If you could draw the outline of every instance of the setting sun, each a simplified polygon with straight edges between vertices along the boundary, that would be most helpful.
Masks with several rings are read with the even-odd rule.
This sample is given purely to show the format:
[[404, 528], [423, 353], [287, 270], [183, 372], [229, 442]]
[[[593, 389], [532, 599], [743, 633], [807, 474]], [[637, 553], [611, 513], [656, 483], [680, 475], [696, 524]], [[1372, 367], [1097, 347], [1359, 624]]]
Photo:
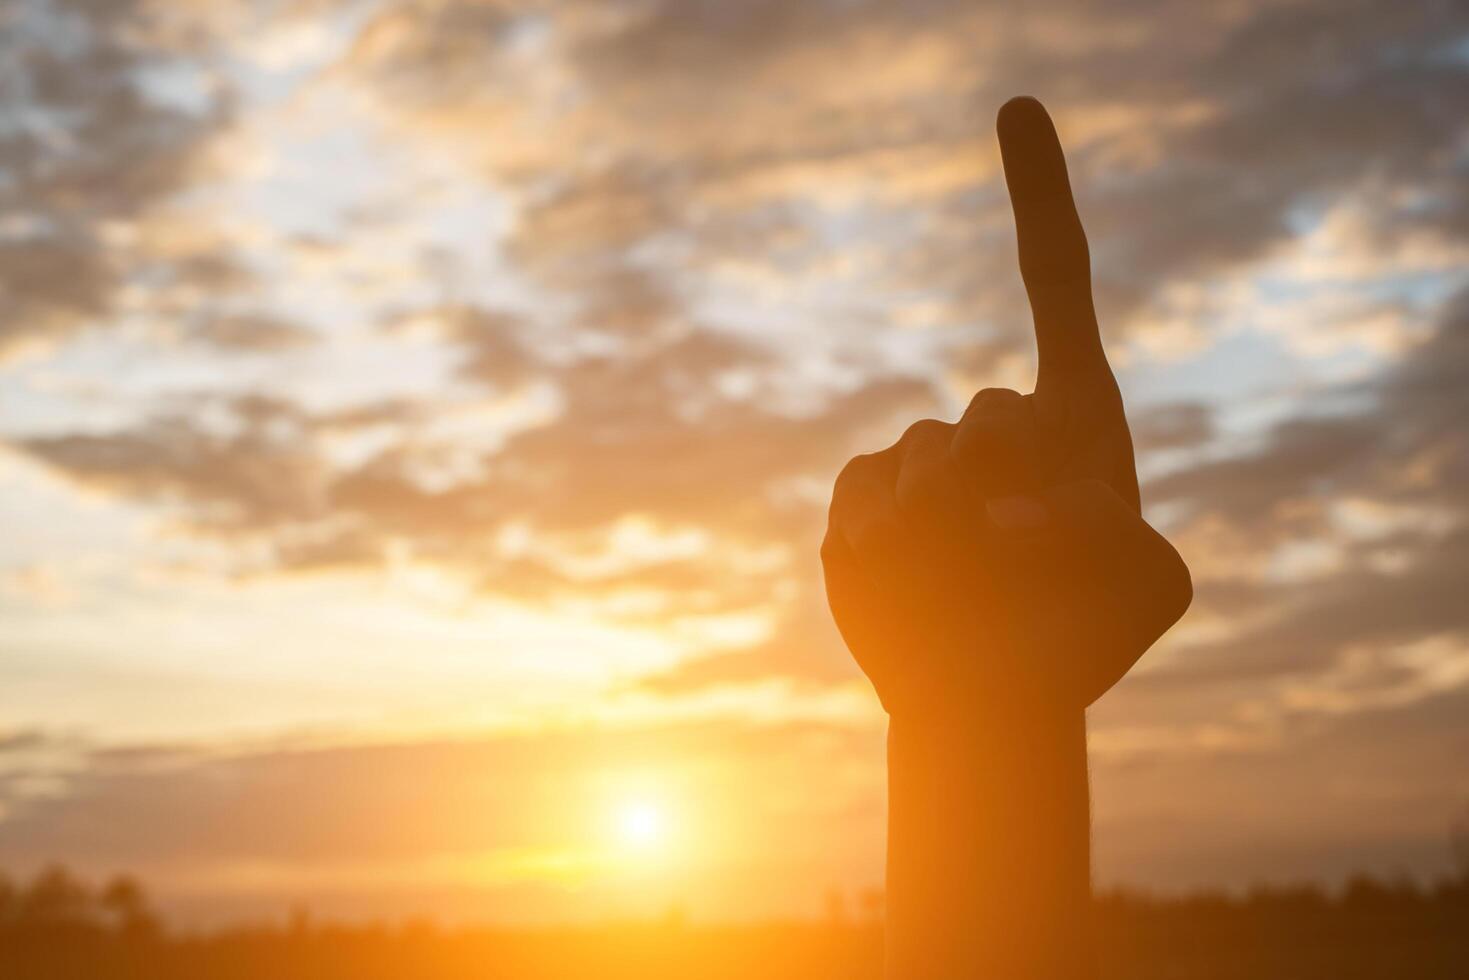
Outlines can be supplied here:
[[617, 822], [620, 837], [626, 843], [638, 846], [650, 846], [660, 841], [665, 835], [665, 821], [663, 812], [656, 806], [647, 802], [640, 801], [626, 804], [619, 810]]

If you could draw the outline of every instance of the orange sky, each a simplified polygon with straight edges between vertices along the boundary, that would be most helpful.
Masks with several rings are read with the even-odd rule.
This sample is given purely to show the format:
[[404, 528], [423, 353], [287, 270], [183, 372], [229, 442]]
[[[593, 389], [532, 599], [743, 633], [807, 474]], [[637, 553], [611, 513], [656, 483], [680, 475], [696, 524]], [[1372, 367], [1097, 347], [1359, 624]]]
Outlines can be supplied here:
[[1177, 887], [1442, 868], [1449, 820], [1469, 796], [1469, 656], [1466, 399], [1469, 17], [1446, 5], [1295, 2], [1099, 8], [1069, 2], [1022, 14], [1003, 4], [632, 0], [213, 3], [17, 1], [0, 17], [0, 448], [0, 866], [24, 871], [47, 859], [140, 873], [186, 916], [248, 915], [306, 899], [326, 912], [536, 920], [687, 908], [696, 917], [813, 913], [833, 888], [853, 900], [882, 881], [883, 715], [826, 617], [815, 554], [831, 479], [847, 455], [886, 443], [920, 414], [953, 419], [977, 386], [1028, 386], [1034, 362], [990, 121], [1005, 97], [1031, 91], [1053, 107], [1093, 244], [1099, 308], [1137, 436], [1148, 516], [1177, 542], [1193, 570], [1198, 599], [1184, 622], [1090, 716], [1100, 880]]

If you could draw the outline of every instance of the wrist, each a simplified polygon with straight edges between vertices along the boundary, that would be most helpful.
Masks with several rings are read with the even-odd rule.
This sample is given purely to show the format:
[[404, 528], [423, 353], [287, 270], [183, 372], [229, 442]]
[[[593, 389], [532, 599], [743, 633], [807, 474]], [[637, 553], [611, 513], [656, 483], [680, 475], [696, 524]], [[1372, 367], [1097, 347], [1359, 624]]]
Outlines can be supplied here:
[[1009, 691], [1003, 696], [960, 694], [952, 691], [891, 705], [888, 709], [890, 738], [895, 731], [905, 738], [924, 743], [955, 743], [974, 750], [1030, 752], [1042, 750], [1062, 733], [1082, 732], [1084, 745], [1085, 706], [1060, 699]]
[[888, 736], [889, 780], [895, 790], [902, 787], [924, 796], [939, 794], [949, 796], [962, 817], [992, 823], [1009, 819], [1025, 822], [1039, 815], [1047, 819], [1080, 812], [1085, 825], [1087, 797], [1087, 762], [1085, 708], [1041, 703], [998, 707], [964, 712], [937, 707], [930, 711], [903, 710], [890, 715]]
[[[906, 711], [893, 714], [889, 728], [888, 956], [890, 976], [992, 975], [1016, 978], [1087, 977], [1091, 970], [1088, 802], [1084, 708], [1043, 703], [999, 706], [983, 711]], [[968, 972], [933, 973], [938, 964], [964, 963]]]

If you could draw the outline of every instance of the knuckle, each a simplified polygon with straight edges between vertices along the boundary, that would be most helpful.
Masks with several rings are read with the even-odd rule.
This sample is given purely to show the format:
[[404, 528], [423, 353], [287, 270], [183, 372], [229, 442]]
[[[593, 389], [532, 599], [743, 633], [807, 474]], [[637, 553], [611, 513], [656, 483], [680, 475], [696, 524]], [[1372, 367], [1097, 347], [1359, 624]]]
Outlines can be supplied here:
[[894, 506], [889, 450], [878, 453], [863, 454], [852, 458], [838, 475], [828, 514], [828, 525], [832, 532], [841, 535], [855, 551], [858, 537], [879, 529], [875, 526], [889, 518]]
[[968, 468], [973, 468], [992, 452], [995, 442], [991, 429], [977, 425], [965, 424], [956, 434], [951, 444], [950, 451], [951, 458]]
[[971, 467], [981, 459], [993, 458], [997, 461], [1012, 462], [1034, 435], [1029, 398], [1010, 389], [989, 388], [977, 393], [959, 423], [951, 444], [951, 456]]
[[906, 465], [900, 474], [895, 487], [894, 495], [897, 507], [901, 513], [910, 514], [927, 511], [940, 502], [946, 491], [946, 481], [950, 475], [947, 466], [947, 454], [936, 454], [925, 459], [912, 461], [914, 465]]
[[899, 512], [907, 514], [923, 511], [933, 506], [944, 492], [944, 481], [948, 475], [949, 452], [956, 425], [932, 419], [923, 419], [909, 427], [903, 438], [904, 448], [902, 464], [895, 482], [894, 495]]
[[925, 476], [900, 481], [895, 494], [897, 508], [904, 514], [914, 515], [928, 512], [940, 498], [939, 488], [936, 480]]
[[909, 425], [895, 445], [906, 448], [931, 441], [949, 438], [956, 427], [954, 424], [931, 418], [923, 418]]
[[1025, 397], [1013, 389], [989, 387], [982, 389], [973, 396], [964, 414], [966, 419], [972, 416], [993, 414], [1012, 408]]

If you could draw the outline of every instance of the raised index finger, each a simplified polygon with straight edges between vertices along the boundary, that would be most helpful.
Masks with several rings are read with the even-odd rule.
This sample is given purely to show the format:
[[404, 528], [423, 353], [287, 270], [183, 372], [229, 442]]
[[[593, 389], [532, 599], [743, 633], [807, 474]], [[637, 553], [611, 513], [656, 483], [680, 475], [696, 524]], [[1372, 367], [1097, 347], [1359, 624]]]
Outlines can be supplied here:
[[1052, 121], [1041, 103], [1030, 97], [1016, 97], [1000, 108], [997, 125], [1004, 171], [1016, 225], [1020, 267], [1033, 314], [1041, 374], [1054, 370], [1106, 368], [1091, 292], [1089, 250], [1070, 187], [1064, 155]]

